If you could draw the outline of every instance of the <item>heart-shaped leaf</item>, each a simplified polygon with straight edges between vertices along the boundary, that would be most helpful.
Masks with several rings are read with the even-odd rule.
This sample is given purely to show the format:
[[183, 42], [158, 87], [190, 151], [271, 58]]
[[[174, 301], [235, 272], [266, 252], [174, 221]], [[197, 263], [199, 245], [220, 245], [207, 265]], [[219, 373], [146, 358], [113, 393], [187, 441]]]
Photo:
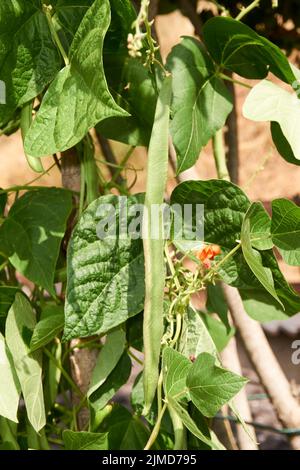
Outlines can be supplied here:
[[55, 76], [61, 67], [61, 59], [51, 36], [46, 17], [42, 11], [41, 2], [33, 1], [16, 0], [12, 1], [0, 1], [0, 79], [5, 83], [6, 93], [6, 104], [0, 104], [0, 125], [9, 121], [17, 107], [18, 107], [35, 98]]
[[[292, 93], [269, 81], [263, 80], [251, 90], [245, 101], [243, 108], [243, 116], [254, 121], [272, 121], [278, 123], [283, 134], [290, 146], [293, 154], [296, 159], [300, 160], [300, 141], [298, 129], [298, 124], [300, 117], [300, 101], [296, 94]], [[280, 135], [275, 127], [275, 135]]]
[[300, 266], [300, 208], [295, 204], [293, 202], [286, 199], [277, 199], [272, 202], [272, 224], [271, 228], [272, 236], [272, 240], [279, 250], [285, 262], [290, 265], [295, 266]]
[[279, 298], [274, 286], [274, 281], [271, 270], [263, 265], [260, 253], [252, 248], [250, 233], [250, 221], [252, 213], [256, 210], [256, 205], [254, 202], [251, 206], [247, 212], [243, 221], [241, 233], [241, 244], [244, 257], [248, 265], [256, 277], [259, 281], [264, 287], [280, 304], [284, 308], [283, 304]]
[[198, 357], [190, 369], [187, 376], [186, 384], [189, 390], [191, 400], [201, 413], [208, 417], [213, 417], [218, 412], [220, 408], [238, 393], [247, 381], [247, 379], [215, 365], [216, 358], [208, 353], [201, 353]]
[[[67, 265], [68, 275], [67, 292], [65, 308], [65, 324], [64, 337], [67, 341], [72, 338], [81, 337], [104, 333], [135, 315], [143, 309], [144, 293], [144, 261], [142, 239], [132, 239], [129, 234], [119, 237], [120, 225], [124, 223], [121, 213], [124, 208], [124, 198], [111, 195], [107, 195], [96, 200], [88, 206], [74, 230], [69, 244]], [[125, 206], [128, 216], [128, 226], [135, 219], [135, 215], [128, 215], [131, 206], [143, 203], [143, 195], [135, 195], [126, 199]], [[115, 233], [102, 239], [97, 236], [97, 224], [106, 225]]]
[[108, 0], [96, 0], [88, 10], [81, 23], [76, 33], [69, 51], [69, 64], [62, 69], [50, 86], [45, 95], [36, 117], [25, 138], [25, 150], [28, 155], [39, 157], [68, 149], [79, 142], [90, 129], [103, 119], [113, 116], [124, 116], [128, 115], [114, 101], [108, 89], [103, 67], [103, 46], [104, 38], [110, 22], [110, 6]]
[[18, 293], [12, 306], [8, 314], [6, 322], [6, 330], [5, 335], [7, 344], [12, 357], [21, 388], [26, 408], [28, 419], [37, 433], [44, 427], [46, 420], [43, 392], [42, 375], [41, 356], [38, 351], [31, 353], [30, 348], [30, 339], [36, 324], [35, 315], [27, 298], [22, 294]]
[[173, 91], [171, 131], [174, 145], [178, 155], [177, 174], [191, 167], [197, 160], [200, 152], [217, 130], [223, 127], [228, 115], [232, 109], [232, 100], [229, 92], [223, 82], [217, 75], [214, 64], [200, 42], [193, 38], [185, 37], [180, 44], [174, 47], [167, 60], [167, 66], [173, 77]]
[[231, 18], [219, 17], [215, 17], [206, 22], [203, 31], [204, 40], [209, 52], [218, 65], [226, 69], [233, 71], [246, 78], [265, 78], [270, 71], [283, 81], [292, 84], [295, 79], [294, 74], [286, 57], [279, 48], [265, 38], [259, 35], [248, 26]]

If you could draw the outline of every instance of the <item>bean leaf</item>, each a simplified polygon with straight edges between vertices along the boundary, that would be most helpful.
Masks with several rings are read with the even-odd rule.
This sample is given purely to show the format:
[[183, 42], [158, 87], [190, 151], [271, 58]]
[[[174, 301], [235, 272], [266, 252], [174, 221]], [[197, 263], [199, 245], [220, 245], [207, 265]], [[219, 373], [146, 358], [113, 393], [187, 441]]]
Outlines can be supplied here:
[[201, 353], [198, 357], [190, 369], [187, 376], [186, 382], [190, 395], [192, 401], [197, 408], [204, 416], [213, 417], [225, 403], [227, 403], [233, 396], [237, 394], [247, 381], [246, 379], [229, 371], [215, 365], [216, 358], [208, 353]]
[[272, 225], [271, 229], [273, 242], [279, 250], [285, 262], [290, 265], [296, 266], [300, 266], [300, 247], [299, 243], [300, 225], [300, 208], [295, 204], [293, 202], [286, 199], [277, 199], [272, 202]]
[[39, 157], [68, 149], [79, 142], [90, 129], [103, 119], [113, 116], [124, 116], [128, 115], [114, 101], [108, 89], [104, 72], [102, 55], [104, 38], [110, 22], [110, 8], [108, 0], [96, 0], [85, 15], [73, 40], [69, 53], [69, 63], [59, 73], [46, 92], [39, 111], [25, 138], [25, 152], [33, 156]]
[[289, 144], [293, 154], [296, 159], [300, 160], [300, 139], [298, 133], [297, 123], [300, 118], [300, 101], [295, 93], [291, 93], [274, 83], [264, 80], [254, 87], [250, 92], [247, 97], [243, 107], [243, 116], [254, 121], [269, 121], [278, 123], [283, 134]]
[[283, 304], [279, 298], [274, 286], [274, 281], [271, 269], [268, 268], [263, 265], [260, 253], [252, 248], [250, 234], [250, 219], [252, 214], [256, 209], [255, 203], [251, 205], [245, 216], [242, 226], [241, 235], [241, 244], [244, 257], [248, 265], [256, 277], [259, 281], [264, 287], [280, 304], [284, 308]]
[[64, 316], [63, 309], [59, 306], [52, 308], [52, 314], [46, 316], [39, 321], [35, 327], [33, 333], [30, 344], [31, 353], [32, 352], [44, 346], [54, 339], [63, 329], [64, 325]]
[[46, 422], [42, 380], [41, 354], [37, 351], [33, 353], [30, 352], [30, 340], [36, 324], [35, 316], [30, 304], [23, 294], [18, 293], [12, 306], [9, 311], [6, 322], [6, 339], [8, 347], [12, 356], [15, 368], [20, 384], [27, 412], [28, 418], [35, 431], [38, 432], [42, 429]]
[[80, 431], [81, 432], [76, 432], [69, 430], [63, 430], [63, 439], [65, 446], [66, 450], [108, 450], [108, 433], [95, 433]]
[[259, 35], [245, 24], [230, 18], [220, 17], [216, 17], [207, 21], [203, 29], [204, 40], [209, 52], [218, 65], [247, 78], [257, 79], [266, 77], [270, 71], [282, 80], [288, 83], [293, 83], [295, 79], [294, 74], [286, 57], [279, 48], [265, 38]]
[[17, 108], [36, 97], [55, 76], [61, 67], [61, 60], [52, 39], [46, 17], [42, 11], [40, 2], [34, 1], [14, 0], [14, 1], [0, 1], [0, 80], [4, 81], [6, 86], [6, 104], [0, 106], [0, 124], [5, 123], [10, 119]]
[[179, 346], [179, 351], [187, 357], [197, 357], [200, 353], [204, 352], [208, 352], [213, 355], [217, 356], [217, 350], [213, 340], [202, 317], [200, 315], [195, 309], [190, 306], [187, 309], [187, 313], [183, 321], [183, 325], [180, 343]]
[[104, 407], [114, 396], [119, 389], [128, 381], [131, 371], [131, 361], [126, 352], [124, 352], [116, 366], [108, 376], [104, 383], [96, 389], [93, 393], [89, 395], [89, 402], [92, 407], [96, 412]]
[[163, 365], [164, 387], [166, 396], [174, 396], [182, 394], [183, 398], [185, 389], [186, 377], [189, 370], [193, 363], [183, 355], [171, 348], [168, 347], [164, 349], [163, 356]]
[[169, 405], [182, 421], [186, 428], [201, 441], [207, 445], [211, 448], [215, 450], [224, 450], [223, 446], [218, 440], [214, 440], [210, 438], [203, 434], [194, 421], [190, 416], [187, 410], [182, 406], [173, 398], [169, 396], [168, 403]]
[[200, 152], [214, 134], [224, 126], [226, 119], [232, 108], [232, 99], [228, 90], [221, 79], [217, 76], [214, 64], [200, 42], [193, 38], [185, 37], [180, 44], [174, 47], [167, 60], [167, 65], [173, 76], [173, 89], [171, 133], [174, 145], [177, 151], [177, 174], [191, 167], [197, 160]]
[[[72, 338], [88, 336], [95, 334], [105, 333], [143, 310], [144, 290], [144, 263], [142, 243], [141, 239], [134, 240], [128, 235], [119, 238], [120, 223], [125, 222], [118, 216], [123, 207], [124, 199], [109, 194], [96, 200], [88, 206], [74, 230], [69, 244], [67, 265], [68, 275], [67, 292], [65, 310], [65, 322], [64, 339], [68, 340]], [[143, 199], [141, 195], [129, 196], [124, 209], [129, 211], [132, 205], [142, 203]], [[112, 230], [116, 235], [107, 233], [107, 237], [99, 238], [97, 232], [100, 226]], [[128, 214], [128, 226], [137, 218], [133, 215]]]
[[65, 234], [66, 223], [72, 207], [71, 193], [65, 190], [56, 188], [44, 188], [46, 189], [33, 190], [28, 192], [17, 200], [11, 209], [8, 216], [0, 228], [0, 235], [1, 251], [5, 254], [16, 269], [33, 282], [44, 288], [54, 295], [55, 293], [53, 284], [56, 264], [63, 235]]
[[126, 341], [126, 335], [124, 329], [118, 328], [107, 334], [105, 343], [98, 356], [96, 364], [94, 368], [89, 389], [87, 395], [88, 397], [100, 387], [106, 380], [109, 375], [117, 365], [123, 353], [125, 347]]
[[14, 422], [18, 422], [17, 414], [18, 410], [20, 393], [20, 386], [11, 356], [11, 355], [5, 343], [5, 340], [2, 334], [0, 332], [0, 378], [1, 376], [0, 385], [0, 415]]

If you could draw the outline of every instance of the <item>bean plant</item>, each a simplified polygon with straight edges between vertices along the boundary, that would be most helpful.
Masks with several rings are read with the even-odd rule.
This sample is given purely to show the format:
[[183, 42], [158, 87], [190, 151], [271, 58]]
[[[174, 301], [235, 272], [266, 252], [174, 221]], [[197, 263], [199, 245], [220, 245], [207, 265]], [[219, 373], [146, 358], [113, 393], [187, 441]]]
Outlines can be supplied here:
[[[21, 131], [27, 163], [38, 174], [31, 184], [0, 189], [0, 449], [190, 450], [223, 450], [226, 445], [214, 426], [224, 411], [250, 434], [235, 403], [235, 397], [245, 386], [248, 379], [222, 366], [221, 352], [235, 334], [223, 290], [226, 284], [235, 288], [249, 317], [259, 322], [289, 318], [300, 311], [300, 298], [287, 281], [278, 266], [278, 252], [288, 265], [300, 266], [300, 209], [291, 201], [283, 198], [272, 201], [272, 217], [260, 202], [250, 201], [244, 190], [229, 180], [222, 133], [234, 105], [231, 86], [249, 88], [242, 114], [252, 121], [270, 121], [270, 132], [275, 146], [287, 164], [300, 165], [300, 142], [297, 126], [300, 116], [298, 94], [300, 71], [288, 61], [281, 49], [244, 23], [248, 13], [258, 5], [257, 1], [234, 17], [217, 2], [219, 14], [204, 23], [200, 37], [183, 37], [163, 61], [149, 8], [151, 1], [109, 0], [6, 0], [0, 2], [0, 133], [7, 136]], [[184, 179], [184, 171], [193, 168], [203, 148], [212, 140], [218, 180]], [[174, 207], [182, 209], [191, 204], [191, 229], [199, 223], [196, 207], [203, 207], [204, 238], [195, 240], [176, 234]], [[145, 193], [137, 193], [127, 177], [131, 153], [139, 146], [147, 148]], [[39, 187], [38, 179], [48, 171], [44, 157], [50, 155], [62, 174], [62, 187]], [[165, 203], [171, 208], [171, 227], [166, 238], [163, 210], [155, 220], [150, 209]], [[140, 225], [142, 236], [120, 232], [124, 203], [128, 213], [127, 224]], [[200, 311], [194, 306], [194, 295], [206, 292], [206, 304]], [[171, 156], [177, 184], [171, 193], [169, 182]], [[138, 222], [132, 211], [137, 204], [144, 208]], [[98, 143], [107, 150], [99, 161]], [[106, 236], [98, 236], [104, 223]], [[151, 237], [153, 227], [159, 231], [157, 237]], [[111, 218], [110, 208], [115, 208], [117, 216]], [[110, 159], [113, 148], [119, 158]], [[121, 392], [128, 383], [125, 399]]]

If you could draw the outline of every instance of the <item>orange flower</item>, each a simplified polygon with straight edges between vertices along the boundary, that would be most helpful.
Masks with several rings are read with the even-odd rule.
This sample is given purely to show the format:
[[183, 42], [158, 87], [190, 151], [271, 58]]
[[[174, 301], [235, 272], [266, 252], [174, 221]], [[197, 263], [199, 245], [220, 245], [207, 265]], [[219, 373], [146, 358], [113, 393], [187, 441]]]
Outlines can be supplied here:
[[212, 260], [218, 255], [221, 253], [221, 249], [219, 245], [206, 245], [206, 246], [196, 253], [197, 258], [202, 262], [205, 268], [210, 268], [211, 264], [211, 260]]

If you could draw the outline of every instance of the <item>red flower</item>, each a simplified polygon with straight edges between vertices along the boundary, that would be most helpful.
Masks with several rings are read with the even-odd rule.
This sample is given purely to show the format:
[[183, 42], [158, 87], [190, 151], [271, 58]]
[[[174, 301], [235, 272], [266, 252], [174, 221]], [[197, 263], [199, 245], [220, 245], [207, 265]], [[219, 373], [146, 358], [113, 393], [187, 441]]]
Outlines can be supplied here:
[[211, 260], [212, 260], [218, 255], [221, 253], [221, 249], [219, 245], [205, 245], [201, 250], [196, 253], [197, 258], [202, 262], [205, 268], [210, 268], [211, 264]]

